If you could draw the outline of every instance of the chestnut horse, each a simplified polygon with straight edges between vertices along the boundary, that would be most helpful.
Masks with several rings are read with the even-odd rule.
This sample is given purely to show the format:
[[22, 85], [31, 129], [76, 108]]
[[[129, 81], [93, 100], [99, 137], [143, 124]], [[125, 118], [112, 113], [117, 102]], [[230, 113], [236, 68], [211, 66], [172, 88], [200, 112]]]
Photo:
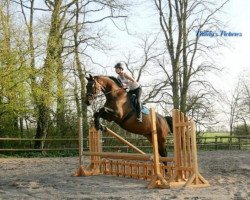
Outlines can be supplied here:
[[[130, 101], [130, 94], [123, 88], [121, 83], [116, 78], [108, 76], [90, 76], [85, 78], [89, 81], [86, 86], [86, 104], [91, 105], [92, 101], [96, 99], [100, 92], [101, 92], [105, 95], [106, 99], [104, 106], [98, 112], [94, 113], [94, 117], [95, 127], [98, 130], [103, 130], [104, 128], [100, 122], [100, 118], [117, 123], [120, 127], [126, 130], [135, 134], [139, 134], [145, 136], [152, 144], [151, 125], [151, 120], [150, 115], [143, 114], [143, 119], [142, 123], [137, 121], [136, 113], [132, 107]], [[172, 127], [172, 118], [170, 117], [164, 118], [161, 114], [156, 113], [156, 123], [158, 139], [158, 148], [159, 154], [163, 157], [167, 157], [166, 144], [166, 140], [168, 133]]]

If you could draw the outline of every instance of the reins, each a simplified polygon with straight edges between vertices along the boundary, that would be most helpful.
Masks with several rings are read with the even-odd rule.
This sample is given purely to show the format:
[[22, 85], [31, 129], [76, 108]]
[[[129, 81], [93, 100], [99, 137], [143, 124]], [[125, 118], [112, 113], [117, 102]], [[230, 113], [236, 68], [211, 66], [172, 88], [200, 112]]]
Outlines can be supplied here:
[[[118, 92], [116, 91], [120, 90], [124, 88], [115, 89], [117, 90], [112, 91], [112, 88], [110, 91], [106, 92], [103, 91], [106, 91], [102, 88], [104, 88], [102, 84], [101, 84], [96, 80], [95, 79], [95, 83], [96, 85], [96, 81], [101, 87], [101, 90], [98, 90], [104, 92], [103, 93], [98, 95], [97, 93], [97, 95], [93, 94], [88, 94], [88, 93], [85, 95], [90, 96], [97, 98], [97, 97], [106, 96], [106, 95], [111, 93], [114, 92]], [[99, 89], [96, 89], [96, 86], [95, 89], [97, 90]]]
[[[104, 91], [103, 94], [100, 94], [95, 97], [99, 97], [105, 95], [105, 96], [110, 93], [112, 93], [112, 90], [110, 90], [110, 91], [105, 93]], [[113, 91], [116, 92], [121, 89], [122, 89], [124, 88], [120, 88], [116, 90]]]

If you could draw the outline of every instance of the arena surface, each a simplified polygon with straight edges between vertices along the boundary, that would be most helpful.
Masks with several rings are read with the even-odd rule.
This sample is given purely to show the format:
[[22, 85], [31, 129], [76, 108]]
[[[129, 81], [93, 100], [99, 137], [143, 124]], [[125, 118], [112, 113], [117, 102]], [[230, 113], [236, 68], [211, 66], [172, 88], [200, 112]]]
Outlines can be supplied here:
[[209, 182], [211, 186], [206, 188], [187, 188], [161, 189], [146, 189], [147, 181], [109, 176], [75, 177], [70, 176], [75, 172], [78, 167], [78, 157], [58, 158], [0, 158], [0, 199], [91, 199], [130, 199], [172, 199], [185, 200], [190, 199], [195, 200], [200, 199], [204, 200], [208, 199], [223, 200], [227, 200], [232, 199], [237, 200], [250, 199], [250, 150], [242, 151], [226, 151], [202, 151], [198, 153], [198, 159], [200, 172]]

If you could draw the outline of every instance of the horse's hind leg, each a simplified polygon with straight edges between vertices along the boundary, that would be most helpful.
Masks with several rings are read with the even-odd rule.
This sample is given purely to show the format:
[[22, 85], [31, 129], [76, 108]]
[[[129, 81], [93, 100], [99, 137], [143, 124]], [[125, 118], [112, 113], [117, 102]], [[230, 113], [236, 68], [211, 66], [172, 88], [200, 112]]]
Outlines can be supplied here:
[[[164, 142], [158, 141], [158, 151], [160, 156], [163, 157], [167, 157], [167, 153], [166, 149], [165, 140]], [[147, 138], [152, 145], [152, 136], [151, 135], [147, 136], [149, 135], [146, 135]]]
[[[167, 154], [165, 142], [159, 141], [158, 142], [158, 151], [160, 156], [163, 157], [167, 157]], [[152, 145], [152, 136], [150, 135], [146, 135], [147, 138]], [[166, 167], [165, 172], [165, 174], [168, 174], [168, 171]], [[163, 165], [167, 166], [167, 162], [166, 161], [162, 163], [165, 164]]]
[[[161, 157], [167, 157], [166, 145], [164, 144], [159, 143], [158, 146], [158, 150]], [[162, 162], [166, 165], [168, 163], [166, 162]]]
[[[161, 157], [167, 157], [167, 152], [165, 143], [159, 143], [158, 146], [158, 150]], [[163, 163], [165, 166], [165, 173], [167, 176], [168, 172], [167, 165], [167, 161], [163, 161]]]

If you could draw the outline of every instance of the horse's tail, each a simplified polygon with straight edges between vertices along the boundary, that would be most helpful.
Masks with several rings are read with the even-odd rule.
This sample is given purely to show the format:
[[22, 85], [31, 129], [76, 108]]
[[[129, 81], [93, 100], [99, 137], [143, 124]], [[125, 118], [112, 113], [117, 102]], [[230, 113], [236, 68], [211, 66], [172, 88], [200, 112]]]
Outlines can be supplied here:
[[167, 122], [170, 129], [170, 132], [173, 133], [173, 121], [172, 117], [168, 116], [165, 116], [165, 118]]

